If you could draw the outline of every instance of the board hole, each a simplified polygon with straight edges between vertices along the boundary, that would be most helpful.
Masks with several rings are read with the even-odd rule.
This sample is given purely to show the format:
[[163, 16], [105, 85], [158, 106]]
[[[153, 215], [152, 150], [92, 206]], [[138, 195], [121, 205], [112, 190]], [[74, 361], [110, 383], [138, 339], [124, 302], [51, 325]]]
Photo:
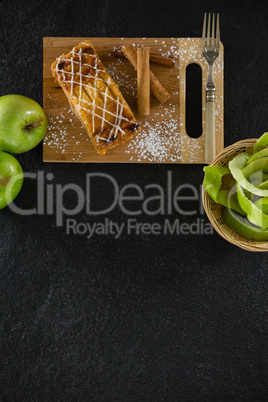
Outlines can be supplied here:
[[186, 129], [187, 135], [192, 138], [197, 138], [201, 136], [203, 131], [202, 126], [202, 70], [199, 64], [195, 63], [190, 63], [186, 68]]

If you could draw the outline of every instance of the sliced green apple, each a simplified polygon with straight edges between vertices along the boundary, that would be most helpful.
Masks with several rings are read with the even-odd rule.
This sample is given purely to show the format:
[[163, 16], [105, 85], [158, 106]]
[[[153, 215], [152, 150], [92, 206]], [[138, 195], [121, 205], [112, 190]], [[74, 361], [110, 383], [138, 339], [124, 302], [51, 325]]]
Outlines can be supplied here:
[[268, 157], [268, 147], [266, 148], [265, 148], [257, 152], [252, 154], [252, 156], [248, 159], [247, 164], [248, 165], [253, 162], [257, 160], [258, 159], [265, 158], [263, 157]]
[[257, 141], [254, 146], [254, 153], [256, 153], [260, 148], [265, 147], [268, 145], [268, 132], [265, 132]]
[[224, 206], [229, 207], [243, 214], [243, 210], [240, 207], [237, 200], [236, 192], [231, 191], [229, 190], [221, 189], [222, 181], [223, 176], [230, 174], [229, 168], [222, 166], [214, 165], [209, 166], [205, 166], [204, 169], [205, 175], [203, 184], [204, 188], [211, 197], [215, 202]]
[[252, 223], [264, 229], [268, 228], [268, 215], [263, 213], [249, 198], [247, 198], [242, 187], [238, 182], [237, 185], [237, 196], [238, 202], [241, 208], [247, 215], [248, 220]]
[[268, 214], [268, 197], [263, 197], [265, 198], [261, 198], [256, 201], [255, 204], [264, 214]]
[[257, 226], [249, 222], [245, 217], [230, 209], [225, 208], [222, 216], [224, 221], [230, 228], [234, 229], [237, 233], [246, 238], [251, 239], [258, 241], [268, 241], [268, 230], [264, 230]]
[[[268, 196], [268, 190], [263, 190], [257, 187], [248, 180], [244, 175], [246, 164], [251, 154], [244, 152], [239, 154], [230, 161], [228, 165], [230, 170], [233, 177], [241, 187], [250, 192], [256, 195], [261, 196]], [[251, 164], [247, 166], [248, 170], [246, 170], [246, 175], [249, 176], [257, 171], [255, 169], [256, 167], [252, 164], [257, 164], [257, 162], [261, 162], [262, 160], [256, 161]], [[258, 168], [259, 171], [262, 168]], [[266, 160], [265, 163], [266, 165]]]

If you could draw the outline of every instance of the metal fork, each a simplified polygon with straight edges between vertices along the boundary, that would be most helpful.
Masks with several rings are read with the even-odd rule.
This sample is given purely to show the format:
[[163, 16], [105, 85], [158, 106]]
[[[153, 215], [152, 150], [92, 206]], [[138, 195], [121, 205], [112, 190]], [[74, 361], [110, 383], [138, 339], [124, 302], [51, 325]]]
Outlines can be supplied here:
[[214, 158], [216, 154], [215, 139], [215, 86], [213, 80], [213, 65], [215, 61], [219, 55], [220, 45], [220, 37], [219, 14], [217, 14], [216, 29], [216, 38], [215, 35], [215, 17], [214, 12], [212, 18], [212, 25], [211, 22], [211, 13], [208, 14], [208, 24], [207, 21], [206, 12], [204, 16], [202, 39], [202, 52], [203, 56], [207, 62], [209, 67], [209, 72], [208, 79], [206, 87], [206, 107], [205, 130], [205, 162], [209, 164]]

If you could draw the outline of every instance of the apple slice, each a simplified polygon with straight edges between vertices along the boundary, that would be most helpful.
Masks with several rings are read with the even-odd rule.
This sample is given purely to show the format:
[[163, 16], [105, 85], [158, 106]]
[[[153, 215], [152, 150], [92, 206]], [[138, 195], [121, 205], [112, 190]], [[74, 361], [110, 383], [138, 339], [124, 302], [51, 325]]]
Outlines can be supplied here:
[[47, 127], [47, 119], [43, 109], [37, 102], [27, 97], [20, 95], [5, 95], [0, 98], [0, 150], [16, 154], [23, 153], [30, 150], [39, 144], [45, 135]]
[[268, 230], [262, 230], [260, 227], [256, 226], [248, 221], [247, 219], [236, 212], [228, 208], [225, 208], [223, 212], [223, 216], [224, 222], [242, 236], [251, 239], [259, 241], [267, 241], [268, 239]]
[[20, 191], [23, 183], [23, 171], [21, 166], [19, 162], [13, 156], [9, 154], [4, 152], [0, 152], [0, 209], [4, 208], [13, 201]]
[[254, 146], [254, 150], [253, 150], [254, 152], [252, 153], [256, 153], [260, 148], [265, 147], [268, 145], [268, 132], [265, 132], [257, 141]]

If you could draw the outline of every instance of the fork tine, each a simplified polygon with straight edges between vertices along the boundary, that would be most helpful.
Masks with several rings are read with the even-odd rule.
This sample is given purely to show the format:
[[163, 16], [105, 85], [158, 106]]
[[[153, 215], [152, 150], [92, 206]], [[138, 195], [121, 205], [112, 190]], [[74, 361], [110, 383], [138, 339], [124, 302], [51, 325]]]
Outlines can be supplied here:
[[212, 32], [211, 39], [212, 37], [211, 44], [213, 46], [215, 46], [215, 15], [213, 12], [212, 17]]
[[202, 34], [202, 45], [203, 49], [205, 47], [205, 43], [206, 29], [206, 12], [204, 15], [203, 29]]
[[209, 12], [208, 18], [207, 33], [207, 45], [210, 46], [210, 14]]
[[216, 46], [219, 47], [220, 45], [220, 32], [219, 17], [219, 12], [217, 15], [217, 19], [216, 34]]

